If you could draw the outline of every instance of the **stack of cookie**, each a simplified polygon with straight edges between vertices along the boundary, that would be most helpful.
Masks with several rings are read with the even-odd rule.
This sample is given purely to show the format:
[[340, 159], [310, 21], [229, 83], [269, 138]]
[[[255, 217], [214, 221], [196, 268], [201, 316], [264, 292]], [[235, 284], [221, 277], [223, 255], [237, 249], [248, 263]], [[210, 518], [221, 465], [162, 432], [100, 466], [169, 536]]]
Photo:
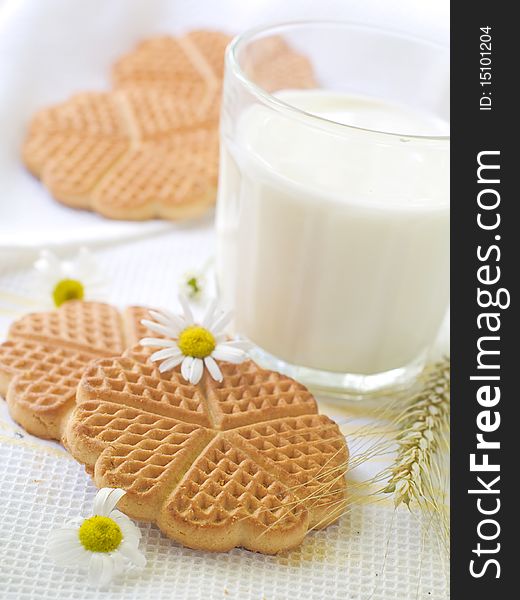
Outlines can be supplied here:
[[156, 523], [166, 535], [189, 547], [223, 552], [236, 546], [271, 554], [299, 545], [310, 529], [324, 527], [336, 520], [345, 508], [345, 475], [348, 453], [344, 437], [334, 422], [319, 413], [314, 398], [304, 386], [278, 373], [262, 369], [250, 360], [237, 365], [218, 360], [224, 379], [217, 383], [206, 373], [196, 386], [183, 379], [179, 367], [163, 374], [149, 358], [149, 351], [135, 343], [148, 333], [140, 322], [147, 309], [134, 306], [121, 314], [114, 307], [99, 303], [70, 301], [54, 312], [29, 314], [11, 325], [7, 341], [0, 345], [0, 393], [6, 397], [12, 417], [30, 432], [41, 437], [59, 439], [92, 477], [97, 487], [116, 487], [128, 491], [118, 506], [131, 517]]

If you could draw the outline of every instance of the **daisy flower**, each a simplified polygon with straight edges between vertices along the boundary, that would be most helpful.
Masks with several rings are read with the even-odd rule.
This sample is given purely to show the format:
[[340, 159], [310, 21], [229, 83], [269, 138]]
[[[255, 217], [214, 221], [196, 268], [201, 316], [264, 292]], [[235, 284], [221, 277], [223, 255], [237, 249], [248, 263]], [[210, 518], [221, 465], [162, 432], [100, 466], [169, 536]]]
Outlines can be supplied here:
[[235, 363], [240, 363], [247, 359], [247, 351], [250, 347], [249, 343], [242, 341], [230, 341], [224, 332], [232, 317], [232, 313], [217, 311], [217, 300], [212, 301], [202, 321], [196, 323], [185, 296], [180, 295], [180, 300], [184, 315], [176, 315], [168, 311], [149, 311], [153, 320], [142, 320], [142, 324], [152, 331], [164, 336], [163, 338], [144, 338], [139, 341], [142, 346], [158, 347], [162, 349], [152, 354], [149, 360], [160, 361], [159, 372], [166, 372], [181, 364], [181, 373], [184, 379], [193, 384], [199, 383], [205, 366], [211, 377], [217, 381], [222, 381], [223, 377], [216, 360], [220, 360]]
[[119, 574], [131, 563], [139, 567], [145, 567], [146, 559], [138, 549], [141, 532], [126, 515], [115, 509], [116, 504], [126, 492], [120, 489], [101, 488], [95, 497], [93, 509], [94, 516], [83, 520], [81, 518], [71, 521], [63, 528], [52, 532], [48, 542], [48, 554], [61, 566], [72, 566], [77, 565], [88, 569], [88, 578], [91, 585], [102, 587], [107, 585], [115, 575]]
[[197, 302], [201, 301], [207, 294], [208, 282], [207, 273], [214, 261], [213, 256], [210, 256], [200, 267], [191, 269], [183, 274], [179, 281], [179, 290], [180, 294], [185, 296], [192, 301]]
[[105, 283], [101, 275], [101, 270], [95, 257], [87, 248], [82, 247], [74, 259], [61, 261], [55, 254], [48, 250], [42, 250], [34, 266], [39, 276], [37, 282], [39, 294], [48, 304], [51, 299], [54, 306], [58, 307], [68, 300], [99, 299], [103, 296], [102, 289]]
[[192, 300], [197, 301], [201, 299], [204, 294], [206, 285], [205, 277], [202, 271], [190, 271], [185, 273], [184, 274], [179, 283], [180, 293]]

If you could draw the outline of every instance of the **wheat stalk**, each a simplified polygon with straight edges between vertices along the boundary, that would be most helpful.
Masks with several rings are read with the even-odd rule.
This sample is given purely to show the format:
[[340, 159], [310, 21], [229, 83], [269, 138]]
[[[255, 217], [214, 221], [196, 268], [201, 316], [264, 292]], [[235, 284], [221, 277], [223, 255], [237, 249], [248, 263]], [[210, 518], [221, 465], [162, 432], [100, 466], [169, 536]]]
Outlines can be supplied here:
[[394, 494], [395, 506], [405, 503], [408, 507], [412, 501], [430, 502], [435, 509], [435, 486], [432, 475], [437, 471], [437, 456], [449, 447], [448, 435], [450, 408], [450, 364], [448, 358], [443, 358], [427, 370], [423, 380], [423, 387], [410, 401], [396, 422], [400, 432], [397, 437], [397, 457], [393, 466], [388, 470], [389, 478], [388, 483], [382, 492]]

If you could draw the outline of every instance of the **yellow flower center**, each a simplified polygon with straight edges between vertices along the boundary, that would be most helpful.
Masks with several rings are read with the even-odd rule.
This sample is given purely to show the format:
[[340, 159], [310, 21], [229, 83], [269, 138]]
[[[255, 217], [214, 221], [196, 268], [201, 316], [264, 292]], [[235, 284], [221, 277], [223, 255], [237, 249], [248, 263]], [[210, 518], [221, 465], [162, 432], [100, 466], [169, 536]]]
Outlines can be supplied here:
[[69, 300], [82, 300], [84, 297], [84, 286], [80, 281], [72, 279], [63, 279], [57, 283], [53, 291], [53, 299], [56, 307], [60, 307], [65, 302]]
[[210, 355], [216, 347], [216, 342], [212, 333], [206, 329], [197, 325], [193, 325], [183, 330], [179, 336], [178, 343], [178, 347], [184, 355], [202, 359]]
[[84, 521], [79, 529], [79, 540], [85, 549], [94, 552], [110, 552], [118, 548], [123, 538], [122, 532], [119, 526], [113, 519], [103, 516], [94, 516]]

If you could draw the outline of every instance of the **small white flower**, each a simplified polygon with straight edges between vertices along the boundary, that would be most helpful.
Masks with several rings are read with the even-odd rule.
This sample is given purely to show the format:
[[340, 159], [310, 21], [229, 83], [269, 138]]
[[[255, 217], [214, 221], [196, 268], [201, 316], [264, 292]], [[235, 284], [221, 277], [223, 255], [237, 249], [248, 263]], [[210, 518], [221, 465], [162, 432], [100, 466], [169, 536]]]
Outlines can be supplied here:
[[42, 250], [38, 258], [34, 264], [38, 277], [36, 282], [38, 294], [44, 300], [46, 305], [50, 303], [57, 307], [61, 306], [66, 300], [102, 299], [105, 285], [98, 262], [93, 254], [87, 248], [82, 247], [74, 259], [61, 261], [54, 253], [48, 250]]
[[201, 266], [194, 269], [191, 269], [183, 274], [179, 281], [179, 291], [181, 295], [185, 296], [194, 302], [198, 302], [205, 298], [207, 294], [208, 282], [207, 277], [207, 273], [213, 262], [213, 258], [211, 255]]
[[200, 323], [196, 323], [186, 298], [181, 295], [180, 300], [184, 314], [180, 316], [164, 310], [160, 311], [149, 311], [154, 321], [143, 319], [142, 324], [152, 331], [164, 336], [164, 338], [144, 338], [139, 341], [142, 346], [158, 347], [164, 348], [151, 355], [150, 360], [155, 361], [161, 361], [159, 369], [162, 373], [174, 368], [181, 364], [181, 373], [184, 379], [196, 385], [201, 379], [205, 366], [212, 378], [218, 381], [222, 381], [223, 377], [216, 360], [221, 360], [237, 364], [247, 359], [247, 351], [250, 347], [249, 343], [242, 341], [229, 341], [223, 330], [231, 320], [232, 314], [228, 312], [216, 311], [217, 305], [216, 299], [211, 303], [204, 317]]
[[185, 296], [194, 301], [199, 301], [204, 296], [206, 284], [206, 280], [203, 271], [187, 271], [181, 278], [179, 283], [180, 293]]
[[119, 574], [131, 563], [139, 567], [146, 566], [146, 559], [138, 549], [141, 532], [126, 515], [115, 509], [116, 504], [126, 492], [120, 489], [101, 488], [95, 497], [92, 517], [84, 520], [80, 518], [69, 522], [64, 528], [52, 532], [48, 541], [48, 554], [61, 566], [80, 566], [88, 569], [88, 578], [91, 585], [102, 587], [107, 585], [115, 575]]

